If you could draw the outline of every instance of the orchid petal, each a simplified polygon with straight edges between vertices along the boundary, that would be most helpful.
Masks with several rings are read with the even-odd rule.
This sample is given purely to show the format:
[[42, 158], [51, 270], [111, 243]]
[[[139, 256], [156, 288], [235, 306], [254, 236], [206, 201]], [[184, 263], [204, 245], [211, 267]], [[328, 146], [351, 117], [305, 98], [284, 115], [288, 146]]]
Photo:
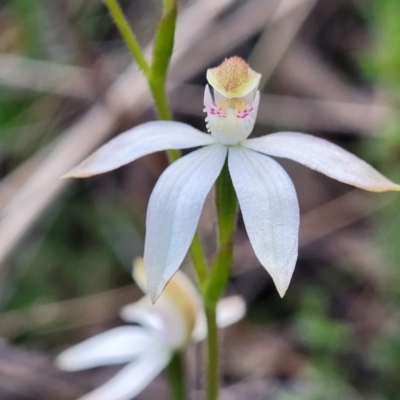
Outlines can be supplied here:
[[165, 170], [159, 179], [154, 189], [149, 202], [146, 222], [147, 228], [145, 241], [144, 260], [146, 270], [148, 291], [153, 302], [158, 298], [167, 283], [178, 269], [184, 258], [192, 241], [200, 216], [205, 199], [220, 173], [226, 157], [227, 148], [219, 144], [215, 144], [210, 146], [197, 150], [175, 162]]
[[104, 365], [125, 363], [130, 361], [139, 355], [151, 349], [160, 342], [160, 338], [148, 331], [140, 327], [122, 326], [110, 330], [95, 336], [65, 350], [56, 359], [57, 365], [62, 369], [72, 371], [96, 367]]
[[140, 356], [138, 359], [124, 367], [118, 374], [103, 385], [79, 399], [80, 400], [130, 400], [146, 388], [150, 383], [168, 364], [171, 358], [171, 353], [169, 349], [165, 347], [160, 346], [154, 348], [152, 351]]
[[[223, 299], [218, 302], [217, 307], [217, 315], [216, 313], [217, 324], [219, 328], [224, 328], [233, 324], [237, 322], [245, 316], [246, 310], [246, 305], [244, 299], [240, 296], [231, 296]], [[192, 341], [197, 342], [205, 339], [207, 335], [207, 327], [205, 315], [203, 311], [198, 314], [198, 316], [195, 327], [192, 334]]]
[[[159, 298], [157, 302], [153, 305], [147, 296], [135, 303], [125, 306], [121, 311], [122, 318], [129, 322], [137, 322], [159, 332], [163, 332], [164, 336], [171, 347], [176, 348], [183, 347], [188, 341], [195, 324], [197, 315], [201, 307], [201, 299], [198, 292], [190, 279], [182, 271], [177, 271], [176, 273], [168, 283]], [[143, 291], [147, 290], [146, 278], [144, 262], [142, 258], [137, 258], [134, 262], [133, 275], [136, 282]]]
[[[159, 302], [154, 307], [156, 308], [160, 301], [166, 301], [166, 300], [181, 304], [184, 298], [186, 305], [186, 309], [189, 302], [196, 310], [201, 306], [201, 299], [197, 290], [193, 283], [185, 273], [181, 271], [177, 271], [173, 278], [168, 283], [160, 297]], [[133, 278], [143, 292], [147, 291], [146, 273], [143, 258], [138, 258], [134, 260], [133, 274]]]
[[120, 317], [126, 322], [139, 324], [147, 328], [160, 333], [161, 334], [165, 334], [166, 329], [165, 324], [159, 308], [152, 304], [150, 299], [146, 296], [136, 302], [128, 304], [122, 307], [120, 311]]
[[241, 296], [230, 296], [220, 300], [217, 305], [217, 314], [216, 316], [218, 328], [224, 328], [234, 324], [240, 320], [245, 316], [246, 312], [246, 304], [244, 300]]
[[243, 143], [244, 146], [264, 154], [291, 159], [337, 180], [369, 191], [380, 192], [392, 190], [400, 190], [400, 186], [389, 180], [364, 161], [336, 145], [320, 138], [305, 134], [294, 132], [279, 132], [258, 138], [250, 139]]
[[187, 124], [171, 121], [151, 121], [137, 126], [119, 135], [102, 146], [80, 164], [65, 175], [64, 177], [84, 178], [103, 173], [113, 170], [131, 162], [143, 156], [159, 151], [170, 149], [182, 149], [207, 145], [217, 142], [215, 138], [196, 129]]
[[264, 155], [242, 147], [232, 147], [229, 151], [228, 164], [234, 186], [242, 213], [245, 226], [252, 246], [257, 257], [266, 270], [270, 273], [279, 293], [282, 297], [287, 289], [296, 263], [298, 247], [299, 213], [298, 201], [293, 184], [284, 169], [274, 160]]
[[124, 306], [120, 312], [121, 317], [127, 322], [140, 324], [148, 329], [158, 333], [171, 348], [177, 349], [185, 346], [190, 338], [198, 311], [194, 306], [191, 300], [184, 296], [179, 299], [179, 302], [175, 301], [167, 296], [163, 296], [165, 292], [163, 292], [157, 302], [153, 305], [147, 296], [135, 303]]

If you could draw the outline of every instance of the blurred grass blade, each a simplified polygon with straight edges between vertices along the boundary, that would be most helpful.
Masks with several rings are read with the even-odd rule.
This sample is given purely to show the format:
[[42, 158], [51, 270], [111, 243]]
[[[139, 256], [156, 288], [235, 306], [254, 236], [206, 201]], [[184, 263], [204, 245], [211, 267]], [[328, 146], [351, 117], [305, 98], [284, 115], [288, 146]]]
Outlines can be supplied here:
[[148, 77], [150, 69], [143, 52], [138, 42], [136, 37], [124, 15], [124, 14], [117, 0], [105, 0], [105, 3], [114, 21], [117, 26], [122, 37], [133, 56], [138, 65], [141, 69], [145, 76]]

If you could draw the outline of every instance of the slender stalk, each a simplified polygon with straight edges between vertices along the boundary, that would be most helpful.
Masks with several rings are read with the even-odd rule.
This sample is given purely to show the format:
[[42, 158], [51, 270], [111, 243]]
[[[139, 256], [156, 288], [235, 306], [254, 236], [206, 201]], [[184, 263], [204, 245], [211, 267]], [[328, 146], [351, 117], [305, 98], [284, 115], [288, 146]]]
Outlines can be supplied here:
[[[157, 82], [150, 78], [149, 83], [150, 88], [156, 107], [157, 112], [159, 119], [164, 120], [172, 120], [172, 115], [170, 111], [166, 94], [164, 82]], [[168, 160], [171, 163], [175, 161], [180, 158], [181, 154], [180, 150], [167, 150], [167, 154]]]
[[237, 199], [229, 171], [228, 162], [226, 161], [219, 177], [216, 183], [216, 202], [218, 226], [218, 235], [219, 245], [222, 246], [229, 241], [230, 241], [236, 225], [237, 207]]
[[190, 254], [192, 259], [196, 274], [200, 289], [204, 289], [205, 285], [206, 285], [209, 272], [208, 273], [207, 263], [205, 258], [203, 249], [199, 234], [197, 232], [193, 239], [192, 243], [190, 247]]
[[132, 54], [134, 58], [146, 77], [150, 76], [151, 71], [150, 67], [145, 58], [141, 48], [137, 40], [135, 35], [131, 29], [121, 9], [117, 0], [105, 0], [105, 3], [126, 44]]
[[169, 9], [175, 5], [176, 1], [177, 0], [163, 0], [163, 9], [164, 13], [168, 11]]
[[233, 257], [233, 236], [218, 249], [217, 254], [210, 273], [209, 278], [203, 292], [204, 301], [207, 304], [215, 305], [219, 300], [223, 294], [229, 278], [230, 274]]
[[183, 356], [181, 352], [175, 352], [168, 366], [167, 371], [170, 384], [171, 392], [173, 400], [184, 400], [188, 397], [186, 395], [187, 391], [185, 377], [185, 373]]
[[207, 303], [216, 304], [224, 292], [229, 277], [233, 256], [233, 235], [236, 223], [237, 207], [237, 199], [230, 176], [227, 162], [226, 162], [216, 183], [216, 201], [218, 228], [218, 247], [217, 252], [210, 275], [204, 290], [204, 298]]
[[208, 331], [207, 340], [207, 369], [206, 380], [207, 378], [206, 387], [206, 400], [217, 400], [219, 387], [219, 366], [218, 359], [219, 361], [218, 352], [219, 352], [218, 345], [218, 330], [216, 320], [216, 305], [206, 305], [205, 310]]
[[216, 317], [216, 310], [217, 304], [225, 289], [229, 277], [233, 254], [233, 235], [236, 222], [237, 208], [237, 200], [230, 176], [227, 163], [226, 162], [216, 184], [216, 198], [218, 229], [218, 248], [216, 257], [203, 291], [203, 297], [205, 308], [208, 333], [207, 342], [207, 354], [208, 358], [207, 369], [207, 377], [206, 400], [217, 400], [219, 384], [219, 373], [218, 366], [219, 362], [218, 335]]
[[[105, 0], [105, 3], [119, 30], [122, 37], [137, 63], [143, 72], [148, 81], [156, 106], [157, 112], [160, 119], [165, 120], [171, 120], [172, 116], [168, 104], [167, 97], [165, 91], [165, 83], [163, 80], [159, 81], [152, 78], [152, 70], [145, 58], [142, 50], [135, 35], [131, 29], [127, 21], [117, 0]], [[177, 150], [170, 150], [166, 152], [170, 162], [176, 161], [180, 156], [180, 152]], [[171, 0], [166, 0], [164, 4], [164, 10], [166, 10], [174, 4]]]
[[172, 120], [172, 115], [170, 111], [166, 94], [164, 82], [160, 81], [161, 82], [157, 82], [151, 79], [149, 83], [156, 107], [159, 119], [166, 120]]

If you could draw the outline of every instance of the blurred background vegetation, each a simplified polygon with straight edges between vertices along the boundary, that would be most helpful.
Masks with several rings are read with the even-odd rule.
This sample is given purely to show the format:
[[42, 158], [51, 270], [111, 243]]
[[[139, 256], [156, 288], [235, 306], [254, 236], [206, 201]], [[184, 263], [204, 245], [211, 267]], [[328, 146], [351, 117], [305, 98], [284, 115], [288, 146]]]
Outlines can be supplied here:
[[[6, 400], [73, 399], [97, 385], [115, 372], [114, 367], [70, 374], [57, 371], [50, 360], [63, 348], [120, 323], [118, 309], [141, 296], [130, 276], [132, 258], [142, 255], [146, 204], [154, 183], [167, 164], [164, 154], [154, 154], [106, 175], [83, 181], [59, 180], [63, 174], [106, 139], [138, 123], [155, 118], [148, 92], [101, 0], [4, 0], [0, 7], [0, 336], [0, 398]], [[240, 219], [236, 238], [235, 263], [229, 291], [244, 295], [250, 309], [246, 320], [226, 332], [223, 371], [225, 388], [223, 399], [329, 400], [334, 399], [398, 400], [400, 392], [400, 197], [395, 194], [368, 194], [345, 186], [290, 162], [283, 162], [296, 183], [302, 214], [299, 259], [291, 286], [281, 301], [271, 281], [252, 253]], [[400, 183], [400, 2], [396, 0], [193, 0], [181, 2], [176, 50], [179, 56], [172, 64], [170, 76], [170, 99], [174, 117], [204, 130], [202, 99], [206, 69], [235, 54], [247, 59], [253, 68], [263, 74], [261, 103], [255, 135], [281, 130], [298, 130], [329, 139], [360, 156]], [[161, 0], [121, 0], [121, 5], [143, 46], [149, 46], [161, 11]], [[205, 206], [199, 229], [211, 257], [214, 229], [214, 212], [211, 197]], [[168, 398], [163, 376], [137, 398], [144, 399]], [[187, 358], [192, 371], [196, 371], [196, 351]]]

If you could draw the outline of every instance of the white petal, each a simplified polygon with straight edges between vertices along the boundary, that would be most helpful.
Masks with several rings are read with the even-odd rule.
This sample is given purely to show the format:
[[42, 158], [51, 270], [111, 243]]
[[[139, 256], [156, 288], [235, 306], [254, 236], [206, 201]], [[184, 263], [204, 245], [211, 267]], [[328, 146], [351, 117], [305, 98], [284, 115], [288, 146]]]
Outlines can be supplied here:
[[289, 284], [297, 260], [299, 219], [299, 208], [295, 189], [288, 175], [276, 161], [264, 155], [242, 147], [237, 147], [229, 149], [228, 163], [234, 187], [237, 194], [248, 236], [255, 253], [261, 263], [270, 274], [280, 295], [283, 296]]
[[158, 181], [154, 189], [149, 202], [146, 223], [147, 228], [145, 243], [144, 260], [146, 271], [148, 290], [153, 302], [158, 298], [167, 283], [177, 270], [185, 257], [194, 235], [205, 199], [218, 176], [224, 163], [227, 151], [226, 147], [219, 144], [215, 144], [195, 151], [177, 161], [167, 168]]
[[117, 375], [106, 383], [95, 390], [80, 398], [79, 400], [129, 400], [139, 394], [143, 389], [147, 387], [150, 383], [168, 364], [171, 358], [171, 353], [169, 349], [164, 347], [159, 347], [148, 353], [140, 356], [138, 359], [124, 367]]
[[[190, 279], [182, 271], [177, 271], [170, 281], [169, 281], [157, 302], [153, 305], [147, 296], [137, 302], [124, 307], [121, 311], [121, 315], [126, 321], [133, 322], [137, 322], [161, 333], [170, 346], [174, 348], [179, 348], [184, 347], [189, 340], [196, 321], [197, 314], [201, 308], [201, 299], [197, 290]], [[137, 259], [134, 263], [133, 275], [135, 280], [143, 290], [147, 292], [147, 288], [144, 263], [142, 259]]]
[[232, 296], [221, 299], [218, 303], [217, 306], [217, 324], [219, 328], [224, 328], [233, 324], [237, 322], [242, 319], [245, 315], [246, 311], [246, 305], [244, 299], [240, 296]]
[[145, 155], [159, 151], [170, 149], [183, 149], [211, 144], [217, 142], [211, 135], [205, 134], [189, 125], [183, 123], [171, 121], [151, 121], [137, 126], [119, 135], [102, 146], [80, 164], [64, 176], [71, 177], [80, 178], [92, 176], [113, 170], [121, 166], [131, 162]]
[[129, 362], [137, 356], [153, 348], [160, 340], [157, 336], [146, 330], [140, 327], [122, 326], [105, 332], [88, 339], [62, 352], [55, 360], [56, 364], [62, 369], [72, 371], [96, 367], [97, 366]]
[[294, 132], [279, 132], [258, 138], [250, 139], [242, 144], [247, 147], [262, 153], [278, 157], [282, 157], [291, 159], [332, 178], [351, 185], [367, 190], [378, 192], [393, 190], [400, 190], [400, 186], [390, 181], [367, 163], [359, 158], [336, 145], [325, 140], [310, 135]]
[[206, 317], [204, 312], [203, 309], [200, 313], [199, 311], [197, 318], [195, 327], [192, 333], [191, 341], [195, 342], [199, 342], [205, 339], [207, 335], [207, 328]]
[[123, 320], [130, 323], [136, 323], [146, 327], [162, 334], [166, 331], [165, 322], [159, 308], [152, 304], [149, 297], [146, 296], [134, 303], [128, 304], [122, 307], [120, 311], [120, 315]]
[[[231, 296], [223, 299], [218, 302], [217, 307], [217, 324], [219, 328], [224, 328], [233, 324], [243, 318], [246, 312], [246, 305], [243, 298], [240, 296]], [[192, 341], [197, 342], [205, 339], [207, 334], [207, 328], [205, 315], [203, 311], [199, 312], [195, 327], [192, 334]]]
[[183, 348], [188, 342], [195, 323], [195, 319], [197, 315], [198, 310], [194, 308], [191, 299], [186, 298], [185, 296], [181, 297], [179, 302], [164, 296], [165, 290], [156, 303], [152, 304], [149, 297], [142, 298], [142, 301], [125, 306], [120, 313], [122, 318], [128, 322], [135, 322], [158, 334], [169, 347], [174, 349]]

